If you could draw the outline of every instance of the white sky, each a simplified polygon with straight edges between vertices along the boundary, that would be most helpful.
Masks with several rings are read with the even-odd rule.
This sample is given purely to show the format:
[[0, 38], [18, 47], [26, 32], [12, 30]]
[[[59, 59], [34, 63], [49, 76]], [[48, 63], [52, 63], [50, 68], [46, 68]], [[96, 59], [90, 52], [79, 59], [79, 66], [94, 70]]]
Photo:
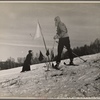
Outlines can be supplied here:
[[20, 57], [22, 56], [26, 56], [28, 50], [31, 49], [32, 49], [34, 53], [39, 52], [39, 50], [45, 50], [44, 47], [43, 43], [42, 38], [33, 41], [31, 35], [30, 37], [30, 32], [33, 36], [35, 34], [37, 21], [38, 19], [41, 25], [43, 34], [46, 41], [47, 47], [53, 46], [53, 36], [55, 35], [56, 31], [56, 29], [54, 23], [54, 19], [56, 16], [60, 16], [61, 20], [65, 23], [68, 29], [68, 33], [70, 37], [71, 42], [71, 46], [74, 47], [78, 46], [82, 46], [85, 44], [89, 44], [95, 40], [95, 39], [100, 37], [100, 3], [31, 3], [19, 3], [11, 3], [5, 2], [7, 3], [1, 3], [0, 1], [0, 60], [3, 60], [9, 58], [10, 56], [14, 58]]

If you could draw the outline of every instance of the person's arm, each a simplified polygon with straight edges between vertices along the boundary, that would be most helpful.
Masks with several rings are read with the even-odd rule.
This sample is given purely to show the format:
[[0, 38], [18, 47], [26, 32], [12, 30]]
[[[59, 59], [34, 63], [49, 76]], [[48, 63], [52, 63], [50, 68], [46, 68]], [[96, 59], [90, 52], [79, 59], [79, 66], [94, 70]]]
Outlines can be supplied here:
[[57, 39], [59, 39], [60, 38], [58, 34], [56, 33], [55, 37], [54, 35], [54, 40]]

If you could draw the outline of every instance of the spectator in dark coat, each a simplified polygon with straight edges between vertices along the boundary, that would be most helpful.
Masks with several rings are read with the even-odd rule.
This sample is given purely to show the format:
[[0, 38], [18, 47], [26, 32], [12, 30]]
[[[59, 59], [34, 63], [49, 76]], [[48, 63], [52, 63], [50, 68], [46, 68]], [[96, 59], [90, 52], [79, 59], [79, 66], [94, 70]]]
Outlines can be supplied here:
[[28, 55], [27, 55], [23, 65], [22, 71], [20, 72], [30, 71], [30, 68], [32, 56], [32, 50], [27, 51], [29, 52]]

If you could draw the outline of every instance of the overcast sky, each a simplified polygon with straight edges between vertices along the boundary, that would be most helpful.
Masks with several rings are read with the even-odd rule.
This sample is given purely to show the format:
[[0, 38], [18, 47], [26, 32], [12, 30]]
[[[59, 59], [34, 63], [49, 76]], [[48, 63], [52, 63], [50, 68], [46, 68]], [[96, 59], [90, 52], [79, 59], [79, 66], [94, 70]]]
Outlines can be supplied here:
[[53, 46], [53, 36], [54, 36], [56, 32], [56, 28], [54, 23], [54, 19], [56, 16], [60, 16], [61, 20], [61, 21], [65, 23], [68, 29], [68, 33], [71, 41], [71, 47], [83, 46], [85, 44], [89, 44], [95, 40], [95, 39], [100, 37], [100, 4], [98, 3], [52, 3], [23, 3], [9, 3], [5, 2], [7, 3], [0, 3], [0, 60], [4, 60], [10, 57], [16, 58], [19, 57], [26, 56], [28, 50], [31, 49], [32, 49], [34, 53], [39, 52], [39, 50], [45, 50], [44, 47], [43, 43], [42, 38], [35, 40], [34, 41], [30, 35], [30, 34], [34, 35], [36, 30], [37, 21], [38, 19], [42, 28], [42, 32], [44, 36], [48, 48], [49, 48]]

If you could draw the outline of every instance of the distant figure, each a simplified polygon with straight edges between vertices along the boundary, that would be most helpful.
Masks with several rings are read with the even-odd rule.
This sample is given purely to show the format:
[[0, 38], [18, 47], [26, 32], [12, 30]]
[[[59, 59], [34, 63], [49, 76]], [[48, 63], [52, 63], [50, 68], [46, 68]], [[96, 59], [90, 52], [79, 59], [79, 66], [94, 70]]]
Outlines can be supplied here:
[[22, 71], [20, 72], [30, 71], [30, 68], [32, 56], [32, 50], [27, 51], [29, 52], [28, 55], [27, 55], [23, 65]]
[[61, 59], [61, 54], [64, 47], [65, 46], [67, 48], [69, 57], [70, 59], [70, 63], [68, 64], [73, 65], [73, 56], [72, 51], [70, 45], [70, 40], [68, 35], [68, 31], [64, 23], [62, 23], [59, 16], [55, 17], [54, 21], [55, 19], [55, 25], [57, 28], [57, 32], [55, 36], [54, 35], [54, 39], [58, 39], [59, 40], [58, 43], [58, 53], [57, 57], [56, 64], [54, 67], [54, 68], [59, 69], [58, 67], [60, 63]]

